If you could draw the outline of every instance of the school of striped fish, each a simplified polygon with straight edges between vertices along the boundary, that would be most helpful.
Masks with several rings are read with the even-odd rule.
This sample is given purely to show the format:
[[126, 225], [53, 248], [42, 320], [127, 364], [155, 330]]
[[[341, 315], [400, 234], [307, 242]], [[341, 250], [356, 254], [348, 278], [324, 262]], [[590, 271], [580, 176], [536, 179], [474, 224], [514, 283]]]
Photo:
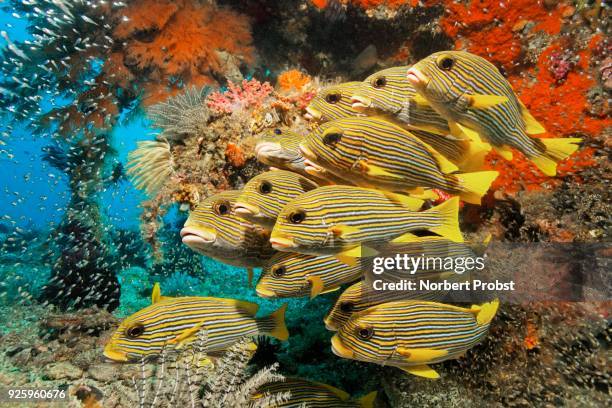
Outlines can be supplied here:
[[[254, 266], [264, 268], [254, 290], [263, 298], [315, 297], [351, 285], [340, 295], [322, 323], [334, 333], [330, 347], [341, 358], [397, 367], [414, 375], [435, 379], [440, 375], [429, 365], [460, 357], [485, 338], [500, 303], [496, 300], [466, 307], [442, 303], [444, 293], [420, 293], [410, 297], [372, 296], [366, 288], [359, 259], [373, 256], [396, 246], [404, 253], [419, 255], [429, 246], [436, 255], [465, 256], [469, 251], [459, 227], [460, 201], [478, 205], [499, 173], [484, 168], [484, 157], [492, 148], [506, 159], [512, 159], [512, 148], [527, 156], [546, 175], [555, 176], [557, 164], [579, 148], [580, 138], [536, 138], [546, 130], [531, 115], [496, 67], [481, 57], [464, 52], [444, 51], [425, 58], [415, 65], [385, 69], [367, 77], [364, 81], [333, 85], [320, 92], [306, 109], [306, 117], [312, 124], [312, 132], [302, 135], [285, 128], [265, 131], [255, 149], [257, 159], [272, 169], [252, 178], [241, 191], [227, 191], [207, 198], [191, 213], [181, 233], [182, 241], [193, 250], [228, 264], [248, 268], [250, 283]], [[156, 353], [163, 347], [182, 346], [194, 340], [198, 330], [207, 330], [210, 351], [221, 352], [243, 336], [268, 335], [284, 341], [289, 335], [284, 323], [285, 305], [267, 317], [255, 317], [258, 305], [240, 300], [206, 297], [165, 298], [154, 288], [151, 305], [124, 320], [105, 348], [106, 357], [121, 362]], [[297, 402], [327, 401], [325, 406], [351, 406], [348, 396], [328, 386], [299, 379], [271, 386], [293, 391]], [[428, 278], [446, 279], [442, 271], [427, 271]]]

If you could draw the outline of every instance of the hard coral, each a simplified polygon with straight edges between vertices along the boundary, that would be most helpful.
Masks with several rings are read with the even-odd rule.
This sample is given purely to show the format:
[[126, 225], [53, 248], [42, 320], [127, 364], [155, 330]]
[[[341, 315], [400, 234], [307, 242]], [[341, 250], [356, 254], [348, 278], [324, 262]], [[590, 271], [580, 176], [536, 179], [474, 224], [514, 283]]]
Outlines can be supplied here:
[[[122, 13], [126, 18], [118, 25], [114, 32], [115, 37], [126, 42], [124, 64], [137, 72], [144, 73], [157, 80], [145, 83], [147, 97], [145, 103], [150, 104], [158, 101], [180, 87], [181, 83], [188, 82], [195, 86], [200, 86], [213, 82], [212, 74], [224, 74], [218, 51], [225, 51], [251, 63], [253, 58], [252, 38], [248, 21], [246, 17], [230, 10], [217, 8], [211, 5], [191, 0], [182, 0], [171, 2], [163, 0], [139, 0], [128, 5]], [[180, 83], [175, 80], [181, 78]]]
[[228, 90], [224, 92], [214, 92], [209, 95], [206, 101], [207, 106], [216, 114], [229, 114], [237, 111], [241, 111], [249, 107], [259, 107], [263, 102], [273, 91], [273, 87], [267, 82], [262, 83], [255, 79], [249, 81], [243, 80], [241, 85], [237, 85], [230, 81], [228, 84]]

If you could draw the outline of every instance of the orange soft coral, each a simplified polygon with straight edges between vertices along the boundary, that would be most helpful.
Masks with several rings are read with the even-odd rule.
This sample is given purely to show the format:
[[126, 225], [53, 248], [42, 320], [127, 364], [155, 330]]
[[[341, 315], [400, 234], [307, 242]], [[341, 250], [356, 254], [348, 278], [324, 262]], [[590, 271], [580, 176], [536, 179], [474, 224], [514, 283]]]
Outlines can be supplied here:
[[164, 0], [139, 0], [129, 5], [123, 12], [127, 18], [118, 25], [114, 32], [116, 39], [126, 42], [124, 64], [137, 72], [146, 73], [151, 80], [151, 86], [145, 87], [146, 93], [145, 104], [155, 103], [165, 95], [171, 95], [173, 91], [183, 83], [188, 83], [198, 86], [213, 82], [212, 73], [222, 74], [222, 63], [217, 53], [223, 50], [247, 62], [252, 62], [254, 55], [250, 26], [246, 17], [230, 10], [219, 8], [193, 0], [180, 0], [171, 2]]
[[289, 70], [280, 74], [278, 77], [277, 83], [281, 90], [286, 91], [290, 91], [294, 90], [299, 91], [306, 85], [311, 82], [311, 77], [305, 74], [298, 70]]
[[243, 167], [246, 162], [243, 151], [239, 146], [231, 142], [227, 144], [225, 153], [228, 163], [235, 167]]

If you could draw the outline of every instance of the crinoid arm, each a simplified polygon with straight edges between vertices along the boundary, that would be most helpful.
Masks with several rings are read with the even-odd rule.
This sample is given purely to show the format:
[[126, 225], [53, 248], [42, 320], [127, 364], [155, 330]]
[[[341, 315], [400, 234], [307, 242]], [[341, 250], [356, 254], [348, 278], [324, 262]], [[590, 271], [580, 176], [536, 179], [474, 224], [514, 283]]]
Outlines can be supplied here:
[[142, 141], [137, 143], [138, 148], [128, 153], [128, 159], [127, 172], [137, 189], [143, 190], [150, 195], [154, 195], [161, 189], [174, 173], [174, 164], [170, 144], [166, 141], [156, 141]]

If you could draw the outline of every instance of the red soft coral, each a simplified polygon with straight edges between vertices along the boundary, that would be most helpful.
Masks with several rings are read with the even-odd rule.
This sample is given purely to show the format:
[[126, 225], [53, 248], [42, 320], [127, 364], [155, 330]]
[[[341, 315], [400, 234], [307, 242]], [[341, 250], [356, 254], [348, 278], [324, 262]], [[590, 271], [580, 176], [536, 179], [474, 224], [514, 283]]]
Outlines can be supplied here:
[[259, 107], [265, 99], [273, 92], [273, 87], [267, 82], [262, 83], [255, 79], [249, 81], [243, 80], [241, 85], [234, 84], [230, 81], [228, 84], [228, 90], [224, 92], [214, 92], [208, 95], [206, 102], [208, 107], [216, 114], [229, 114], [233, 112], [242, 110], [249, 107]]

